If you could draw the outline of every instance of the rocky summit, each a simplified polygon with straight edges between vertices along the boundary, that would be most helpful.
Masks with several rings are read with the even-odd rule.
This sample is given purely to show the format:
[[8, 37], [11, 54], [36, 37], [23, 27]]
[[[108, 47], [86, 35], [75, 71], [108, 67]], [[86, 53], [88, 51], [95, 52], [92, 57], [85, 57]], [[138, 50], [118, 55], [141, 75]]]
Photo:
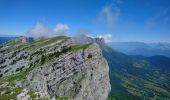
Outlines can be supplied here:
[[41, 99], [46, 100], [64, 99], [87, 100], [106, 100], [111, 89], [109, 77], [109, 67], [106, 60], [103, 56], [99, 46], [96, 43], [92, 42], [84, 44], [75, 44], [72, 38], [64, 36], [58, 36], [50, 38], [47, 39], [39, 40], [32, 42], [23, 42], [22, 43], [23, 39], [17, 38], [1, 45], [0, 48], [0, 100], [37, 100]]

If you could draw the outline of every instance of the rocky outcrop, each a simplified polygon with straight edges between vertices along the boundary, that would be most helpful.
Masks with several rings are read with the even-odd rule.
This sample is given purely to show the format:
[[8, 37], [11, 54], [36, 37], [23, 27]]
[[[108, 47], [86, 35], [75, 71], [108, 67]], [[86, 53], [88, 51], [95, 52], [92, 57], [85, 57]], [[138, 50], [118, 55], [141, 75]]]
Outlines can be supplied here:
[[20, 39], [22, 43], [29, 43], [34, 41], [35, 40], [31, 37], [28, 37], [22, 36], [18, 38]]
[[83, 49], [73, 53], [68, 53], [58, 58], [57, 60], [50, 64], [45, 65], [45, 66], [34, 69], [28, 76], [27, 74], [27, 78], [18, 83], [19, 86], [24, 88], [31, 89], [36, 90], [34, 91], [39, 91], [47, 96], [65, 96], [71, 98], [77, 98], [85, 100], [105, 100], [107, 97], [110, 90], [109, 76], [108, 75], [109, 68], [106, 61], [102, 56], [101, 52], [97, 44], [91, 44], [87, 49], [83, 50]]
[[81, 34], [74, 36], [72, 39], [75, 44], [85, 44], [89, 43], [94, 42], [94, 39], [85, 35], [86, 34]]
[[[53, 98], [64, 97], [72, 99], [85, 100], [106, 100], [111, 89], [109, 78], [109, 68], [106, 60], [103, 58], [102, 53], [99, 47], [96, 43], [90, 43], [82, 45], [78, 45], [74, 44], [70, 38], [64, 38], [60, 39], [55, 40], [57, 41], [47, 40], [41, 41], [38, 45], [35, 43], [37, 49], [29, 50], [31, 49], [24, 49], [25, 52], [28, 52], [27, 57], [23, 61], [28, 65], [25, 65], [29, 67], [23, 67], [19, 72], [13, 73], [14, 74], [13, 78], [6, 78], [11, 80], [16, 79], [15, 82], [17, 87], [23, 89], [27, 89], [23, 91], [31, 91], [35, 93], [37, 98], [46, 98], [48, 99]], [[18, 94], [17, 98], [21, 98], [24, 93], [24, 98], [32, 98], [24, 92], [19, 94]], [[3, 79], [7, 76], [11, 75], [12, 71], [10, 68], [7, 74], [3, 73]], [[23, 60], [15, 62], [17, 63], [11, 66], [15, 66], [15, 70], [16, 69], [21, 67], [17, 64]], [[5, 60], [6, 67], [12, 68], [9, 66]], [[21, 55], [24, 51], [20, 51], [19, 54]], [[42, 45], [43, 41], [45, 43]], [[1, 68], [2, 72], [5, 72], [2, 70]], [[27, 47], [30, 48], [32, 47]]]

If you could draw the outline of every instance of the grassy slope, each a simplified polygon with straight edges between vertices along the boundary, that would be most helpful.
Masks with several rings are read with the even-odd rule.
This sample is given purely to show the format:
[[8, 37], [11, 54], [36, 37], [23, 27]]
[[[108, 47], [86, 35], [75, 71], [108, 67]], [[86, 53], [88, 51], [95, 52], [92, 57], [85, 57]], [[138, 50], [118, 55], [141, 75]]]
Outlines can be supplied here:
[[[108, 99], [111, 100], [132, 100], [149, 99], [153, 100], [152, 99], [156, 98], [156, 100], [168, 100], [169, 97], [170, 99], [170, 92], [169, 92], [167, 87], [161, 85], [166, 84], [168, 84], [168, 80], [164, 80], [167, 79], [169, 79], [167, 73], [164, 73], [162, 71], [158, 70], [157, 71], [162, 73], [162, 74], [155, 72], [157, 70], [152, 70], [146, 67], [147, 66], [149, 67], [154, 66], [151, 64], [148, 66], [146, 62], [148, 61], [144, 59], [146, 61], [136, 60], [137, 59], [117, 52], [113, 50], [109, 47], [101, 46], [103, 53], [107, 60], [109, 64], [110, 68], [110, 73], [109, 71], [110, 76], [110, 80], [112, 89], [110, 95]], [[135, 66], [134, 67], [134, 62], [135, 62], [138, 61], [138, 67], [140, 64], [140, 68]], [[164, 77], [161, 79], [157, 79], [161, 76]]]

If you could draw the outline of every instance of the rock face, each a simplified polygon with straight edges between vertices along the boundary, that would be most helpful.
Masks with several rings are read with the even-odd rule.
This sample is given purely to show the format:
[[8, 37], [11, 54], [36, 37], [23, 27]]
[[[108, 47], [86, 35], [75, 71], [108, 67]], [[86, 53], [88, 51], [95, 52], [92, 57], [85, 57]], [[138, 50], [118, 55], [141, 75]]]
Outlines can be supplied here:
[[[46, 98], [48, 99], [53, 98], [66, 97], [71, 99], [88, 100], [106, 100], [111, 89], [109, 78], [109, 68], [106, 60], [103, 58], [102, 53], [99, 47], [96, 43], [91, 43], [82, 45], [78, 45], [74, 44], [70, 38], [64, 37], [65, 38], [55, 39], [56, 40], [49, 39], [42, 41], [38, 44], [36, 43], [31, 45], [35, 45], [36, 49], [31, 50], [29, 49], [25, 49], [18, 52], [19, 55], [24, 54], [27, 56], [24, 60], [20, 60], [16, 62], [17, 63], [10, 66], [5, 60], [2, 64], [8, 65], [5, 68], [9, 71], [5, 73], [5, 71], [1, 68], [0, 71], [2, 75], [1, 77], [7, 79], [4, 81], [12, 80], [16, 83], [16, 87], [25, 89], [29, 91], [35, 92], [36, 98]], [[8, 54], [4, 53], [4, 57], [11, 57]], [[25, 63], [25, 67], [20, 70], [21, 66], [23, 66], [23, 62]], [[11, 74], [15, 75], [10, 78], [5, 78], [10, 76]], [[14, 72], [17, 68], [18, 68], [19, 72]], [[0, 49], [4, 50], [5, 46]], [[19, 99], [21, 94], [18, 94]], [[30, 46], [26, 48], [32, 48]], [[25, 95], [29, 97], [26, 93]]]
[[84, 44], [94, 42], [94, 39], [87, 36], [83, 34], [79, 34], [81, 35], [76, 35], [76, 36], [72, 38], [74, 43], [77, 44]]
[[23, 36], [19, 37], [19, 38], [22, 43], [26, 43], [33, 42], [35, 40], [31, 37], [28, 37]]
[[100, 45], [105, 45], [105, 41], [104, 38], [97, 38], [99, 37], [94, 38], [87, 36], [83, 34], [79, 34], [81, 35], [78, 35], [72, 38], [73, 39], [73, 43], [78, 44], [84, 44], [88, 43], [95, 42]]

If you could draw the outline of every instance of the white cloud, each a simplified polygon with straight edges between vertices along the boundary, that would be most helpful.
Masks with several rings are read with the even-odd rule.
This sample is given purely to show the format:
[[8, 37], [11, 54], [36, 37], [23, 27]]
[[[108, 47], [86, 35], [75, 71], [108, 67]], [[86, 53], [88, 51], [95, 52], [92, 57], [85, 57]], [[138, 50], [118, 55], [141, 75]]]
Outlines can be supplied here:
[[111, 10], [111, 7], [109, 6], [105, 6], [102, 10], [102, 12], [104, 19], [106, 22], [106, 24], [110, 26], [111, 24], [112, 26], [115, 19], [113, 14]]
[[65, 33], [70, 29], [68, 25], [66, 24], [57, 24], [53, 31], [55, 32], [53, 33], [60, 34], [64, 34]]
[[28, 36], [37, 38], [42, 37], [50, 37], [55, 36], [60, 34], [64, 34], [67, 33], [65, 32], [69, 30], [69, 26], [66, 24], [57, 24], [55, 28], [54, 29], [50, 29], [41, 22], [37, 22], [39, 23], [36, 23], [35, 27], [34, 25], [32, 29], [27, 32], [27, 34]]
[[107, 34], [103, 35], [96, 36], [99, 38], [103, 38], [104, 39], [106, 43], [111, 42], [112, 36], [112, 34]]
[[40, 22], [36, 23], [36, 24], [32, 29], [27, 32], [28, 35], [32, 37], [36, 37], [34, 38], [40, 37], [47, 36], [47, 38], [50, 32], [50, 30], [41, 22]]
[[108, 5], [103, 6], [103, 7], [99, 13], [99, 15], [97, 17], [97, 21], [101, 22], [103, 24], [108, 26], [106, 27], [113, 27], [117, 21], [119, 16], [120, 16], [120, 10], [119, 5], [123, 3], [121, 0], [114, 0], [113, 2]]

